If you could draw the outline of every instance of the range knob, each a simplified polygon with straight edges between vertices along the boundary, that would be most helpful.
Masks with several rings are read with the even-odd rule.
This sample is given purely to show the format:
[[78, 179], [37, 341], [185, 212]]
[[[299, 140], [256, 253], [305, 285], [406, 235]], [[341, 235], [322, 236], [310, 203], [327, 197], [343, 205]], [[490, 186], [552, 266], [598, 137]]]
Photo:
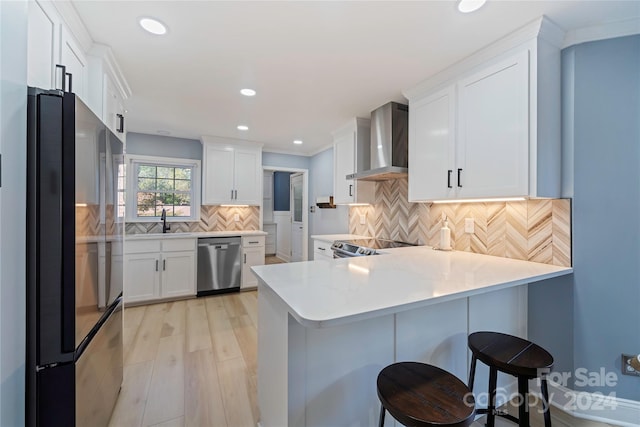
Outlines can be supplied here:
[[336, 242], [338, 243], [334, 243], [334, 246], [337, 248], [342, 248], [343, 244], [344, 243]]
[[374, 253], [373, 252], [372, 250], [366, 250], [365, 253], [366, 255], [370, 255]]
[[364, 254], [365, 252], [366, 251], [362, 248], [361, 248], [356, 251], [360, 254]]

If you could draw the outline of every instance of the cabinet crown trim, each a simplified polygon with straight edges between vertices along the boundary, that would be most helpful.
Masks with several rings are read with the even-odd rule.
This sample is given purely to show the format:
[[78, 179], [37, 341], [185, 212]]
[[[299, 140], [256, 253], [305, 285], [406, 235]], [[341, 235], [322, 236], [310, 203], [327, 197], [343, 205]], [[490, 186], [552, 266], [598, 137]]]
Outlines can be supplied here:
[[465, 73], [497, 56], [526, 43], [534, 43], [539, 39], [543, 39], [560, 49], [564, 42], [565, 32], [556, 24], [545, 16], [541, 16], [528, 24], [488, 45], [449, 67], [427, 78], [413, 88], [404, 90], [403, 94], [410, 102], [423, 97], [436, 88], [445, 84], [454, 79], [462, 77]]

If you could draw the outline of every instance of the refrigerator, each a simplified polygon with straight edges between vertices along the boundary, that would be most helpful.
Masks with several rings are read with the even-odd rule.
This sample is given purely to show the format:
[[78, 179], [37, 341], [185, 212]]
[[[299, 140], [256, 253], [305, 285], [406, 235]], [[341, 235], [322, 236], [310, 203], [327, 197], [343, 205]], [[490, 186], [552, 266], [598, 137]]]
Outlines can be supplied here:
[[27, 261], [26, 426], [107, 426], [121, 387], [123, 375], [122, 249], [124, 226], [124, 148], [122, 143], [82, 101], [70, 92], [28, 88], [27, 171]]

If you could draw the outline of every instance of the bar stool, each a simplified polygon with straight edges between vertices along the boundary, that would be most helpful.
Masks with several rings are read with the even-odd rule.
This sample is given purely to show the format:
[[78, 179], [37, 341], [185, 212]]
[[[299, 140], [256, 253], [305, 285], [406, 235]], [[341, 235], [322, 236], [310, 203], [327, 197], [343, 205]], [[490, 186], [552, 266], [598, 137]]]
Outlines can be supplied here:
[[[481, 331], [470, 334], [468, 338], [468, 346], [472, 352], [472, 356], [469, 380], [469, 389], [473, 390], [476, 365], [478, 359], [488, 366], [490, 370], [489, 385], [489, 397], [488, 408], [476, 410], [478, 414], [487, 414], [487, 427], [495, 427], [495, 416], [500, 416], [516, 423], [521, 427], [529, 427], [529, 414], [527, 405], [528, 385], [528, 380], [541, 377], [541, 386], [544, 420], [545, 427], [551, 427], [548, 392], [546, 376], [553, 365], [553, 358], [551, 354], [541, 347], [525, 339], [501, 333]], [[498, 370], [516, 377], [518, 381], [519, 400], [518, 404], [519, 414], [518, 418], [508, 414], [496, 412], [495, 403]]]
[[387, 366], [380, 372], [377, 378], [377, 391], [381, 404], [379, 423], [380, 427], [384, 426], [385, 410], [389, 412], [396, 420], [406, 426], [417, 427], [467, 427], [473, 422], [475, 402], [472, 394], [465, 384], [453, 375], [446, 371], [431, 365], [417, 362], [402, 362]]

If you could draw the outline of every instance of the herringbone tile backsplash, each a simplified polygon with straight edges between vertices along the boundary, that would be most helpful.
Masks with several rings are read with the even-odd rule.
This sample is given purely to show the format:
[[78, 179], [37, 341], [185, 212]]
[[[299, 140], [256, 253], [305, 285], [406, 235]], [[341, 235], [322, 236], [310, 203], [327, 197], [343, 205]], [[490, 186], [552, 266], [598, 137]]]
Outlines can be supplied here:
[[[200, 222], [171, 222], [169, 232], [195, 232], [218, 231], [260, 230], [259, 218], [260, 212], [258, 206], [239, 207], [205, 206], [201, 206]], [[162, 224], [158, 221], [148, 222], [127, 223], [126, 228], [126, 234], [153, 233], [162, 232]], [[239, 221], [234, 220], [235, 213], [239, 215]]]
[[[562, 266], [571, 266], [571, 210], [570, 199], [558, 199], [530, 200], [515, 202], [465, 203], [437, 204], [408, 202], [408, 182], [406, 178], [380, 182], [376, 184], [375, 205], [350, 207], [349, 224], [350, 233], [438, 246], [443, 214], [447, 216], [451, 233], [451, 245], [457, 250], [532, 261]], [[473, 218], [475, 231], [472, 235], [464, 232], [465, 218]], [[366, 215], [366, 225], [360, 225], [360, 215]]]

